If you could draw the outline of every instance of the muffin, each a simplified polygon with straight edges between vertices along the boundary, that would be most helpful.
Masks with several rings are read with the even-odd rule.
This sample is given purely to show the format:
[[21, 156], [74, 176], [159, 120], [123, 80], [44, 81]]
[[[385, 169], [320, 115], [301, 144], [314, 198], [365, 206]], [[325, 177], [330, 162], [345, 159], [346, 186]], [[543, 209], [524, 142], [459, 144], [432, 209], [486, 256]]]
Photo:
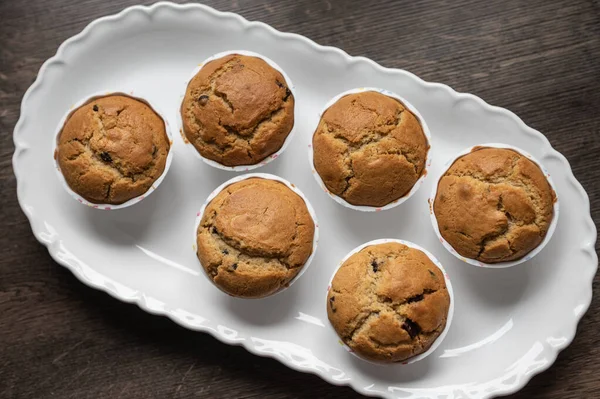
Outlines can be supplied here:
[[344, 343], [357, 355], [368, 360], [379, 362], [402, 362], [426, 352], [445, 329], [450, 309], [450, 298], [443, 273], [424, 252], [398, 242], [387, 242], [368, 246], [353, 254], [340, 266], [333, 279], [327, 297], [327, 312], [330, 323]]
[[536, 248], [543, 240], [553, 219], [554, 191], [538, 165], [517, 151], [505, 148], [475, 147], [471, 152], [458, 158], [442, 176], [439, 180], [433, 206], [433, 210], [441, 236], [463, 257], [477, 260], [486, 263], [494, 263], [518, 260]]
[[271, 295], [287, 287], [305, 265], [313, 251], [313, 240], [315, 233], [315, 225], [304, 200], [284, 184], [275, 180], [253, 177], [230, 184], [220, 191], [207, 205], [202, 215], [197, 231], [197, 256], [208, 277], [223, 291], [233, 296], [248, 298], [258, 298]]
[[312, 139], [314, 168], [329, 191], [352, 205], [360, 206], [381, 207], [391, 203], [407, 195], [424, 172], [429, 146], [423, 127], [416, 116], [399, 100], [375, 91], [362, 91], [343, 96], [332, 105], [323, 114]]
[[167, 134], [165, 122], [147, 103], [125, 95], [113, 94], [94, 98], [78, 108], [69, 115], [57, 137], [57, 146], [55, 152], [55, 158], [69, 188], [89, 202], [97, 204], [120, 204], [146, 193], [164, 172], [170, 148], [170, 141]]
[[236, 54], [230, 54], [206, 63], [188, 84], [181, 107], [182, 129], [185, 137], [203, 157], [228, 167], [257, 164], [281, 149], [294, 125], [294, 97], [283, 74], [258, 57]]

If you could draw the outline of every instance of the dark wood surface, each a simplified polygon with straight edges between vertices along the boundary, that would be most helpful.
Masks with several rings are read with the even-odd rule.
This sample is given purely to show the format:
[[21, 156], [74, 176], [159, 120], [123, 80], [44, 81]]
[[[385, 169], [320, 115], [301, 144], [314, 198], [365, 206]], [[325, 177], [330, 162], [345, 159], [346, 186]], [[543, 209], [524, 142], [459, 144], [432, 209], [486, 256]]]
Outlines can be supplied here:
[[[15, 182], [11, 166], [13, 128], [18, 118], [21, 98], [35, 77], [43, 61], [52, 56], [61, 42], [82, 30], [94, 18], [118, 12], [136, 0], [24, 1], [0, 0], [0, 216], [1, 220], [0, 249], [0, 398], [125, 398], [176, 397], [280, 398], [297, 397], [358, 397], [349, 387], [332, 387], [317, 377], [292, 371], [274, 360], [255, 357], [241, 348], [228, 346], [204, 334], [187, 331], [167, 319], [146, 314], [135, 306], [124, 304], [77, 281], [69, 271], [55, 263], [31, 233], [28, 222], [17, 204]], [[475, 0], [361, 1], [276, 1], [216, 0], [206, 2], [217, 9], [236, 12], [251, 20], [261, 20], [281, 30], [303, 34], [322, 44], [337, 46], [354, 55], [364, 55], [388, 67], [406, 68], [427, 80], [443, 82], [460, 91], [475, 93], [490, 103], [511, 109], [531, 126], [546, 134], [555, 148], [567, 156], [575, 174], [590, 196], [592, 214], [597, 226], [600, 219], [600, 5], [596, 0], [531, 0], [491, 2]], [[574, 343], [562, 353], [551, 369], [536, 377], [514, 398], [600, 398], [600, 306], [597, 283], [593, 303], [581, 322]]]

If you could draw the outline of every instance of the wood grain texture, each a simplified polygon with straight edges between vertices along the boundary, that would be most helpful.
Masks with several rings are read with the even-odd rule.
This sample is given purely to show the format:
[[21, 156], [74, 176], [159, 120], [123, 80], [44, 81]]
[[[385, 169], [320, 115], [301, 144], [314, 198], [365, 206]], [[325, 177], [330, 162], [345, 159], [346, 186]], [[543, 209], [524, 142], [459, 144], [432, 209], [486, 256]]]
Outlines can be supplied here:
[[[222, 398], [359, 397], [350, 388], [330, 386], [315, 376], [294, 372], [276, 361], [253, 356], [242, 348], [226, 346], [208, 335], [187, 331], [165, 318], [152, 316], [81, 284], [72, 274], [52, 261], [45, 248], [36, 242], [26, 219], [17, 204], [15, 180], [11, 167], [12, 131], [19, 115], [20, 100], [44, 61], [54, 54], [59, 44], [97, 17], [116, 13], [136, 0], [86, 0], [75, 2], [64, 0], [0, 1], [0, 189], [1, 246], [0, 273], [0, 398], [85, 398], [218, 397]], [[443, 82], [460, 91], [474, 93], [489, 102], [512, 110], [531, 126], [546, 134], [554, 147], [568, 157], [576, 176], [589, 193], [595, 225], [600, 221], [600, 6], [596, 0], [527, 0], [492, 2], [474, 0], [352, 1], [283, 1], [217, 0], [206, 2], [217, 9], [236, 12], [251, 20], [261, 20], [281, 30], [303, 34], [321, 44], [340, 47], [353, 55], [364, 55], [388, 67], [404, 68], [427, 80]], [[600, 398], [600, 381], [596, 372], [600, 367], [600, 292], [596, 283], [593, 304], [582, 321], [573, 344], [562, 353], [553, 368], [536, 377], [515, 398]]]

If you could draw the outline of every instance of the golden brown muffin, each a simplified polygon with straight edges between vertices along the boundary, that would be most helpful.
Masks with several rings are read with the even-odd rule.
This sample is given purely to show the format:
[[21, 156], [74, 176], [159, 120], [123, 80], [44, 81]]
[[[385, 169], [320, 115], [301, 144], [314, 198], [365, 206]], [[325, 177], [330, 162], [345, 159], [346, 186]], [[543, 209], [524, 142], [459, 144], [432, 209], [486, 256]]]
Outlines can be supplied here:
[[107, 95], [93, 100], [75, 110], [66, 121], [59, 135], [57, 149], [55, 155], [62, 173], [67, 183], [72, 190], [87, 200], [93, 203], [120, 204], [145, 193], [162, 174], [165, 168], [170, 145], [163, 119], [146, 103], [124, 95]]
[[421, 251], [396, 242], [368, 246], [354, 254], [344, 262], [334, 276], [327, 300], [327, 311], [329, 320], [341, 339], [358, 355], [368, 360], [384, 362], [401, 362], [427, 351], [445, 328], [450, 304], [450, 298], [442, 271]]
[[294, 98], [283, 75], [260, 58], [241, 55], [229, 55], [207, 63], [201, 68], [188, 85], [181, 107], [184, 134], [202, 156], [226, 166], [248, 165], [257, 164], [280, 149], [294, 125]]
[[516, 260], [523, 257], [541, 243], [547, 232], [553, 217], [553, 206], [555, 199], [555, 194], [540, 168], [526, 157], [510, 149], [488, 148], [476, 147], [472, 152], [457, 159], [440, 179], [433, 208], [441, 235], [460, 255], [487, 263], [493, 263]]
[[345, 95], [325, 111], [313, 136], [314, 166], [329, 191], [354, 205], [379, 207], [384, 206], [408, 194], [423, 172], [425, 167], [429, 144], [418, 119], [398, 100], [373, 91]]
[[197, 255], [207, 274], [219, 288], [233, 296], [248, 298], [264, 297], [275, 293], [288, 286], [289, 282], [298, 274], [313, 251], [314, 223], [304, 200], [285, 185], [277, 181], [259, 178], [250, 178], [227, 186], [206, 207], [197, 232]]

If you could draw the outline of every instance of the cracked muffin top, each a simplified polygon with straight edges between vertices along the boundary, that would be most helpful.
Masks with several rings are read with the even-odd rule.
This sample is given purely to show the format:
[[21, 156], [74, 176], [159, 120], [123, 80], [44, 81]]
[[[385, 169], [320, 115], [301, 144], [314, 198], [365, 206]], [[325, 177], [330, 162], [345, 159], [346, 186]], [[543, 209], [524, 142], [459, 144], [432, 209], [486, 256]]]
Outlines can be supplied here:
[[143, 102], [130, 97], [119, 95], [109, 95], [92, 100], [76, 109], [67, 119], [59, 135], [55, 157], [68, 186], [75, 192], [91, 203], [120, 204], [144, 194], [163, 173], [170, 148], [170, 142], [166, 132], [165, 121], [149, 106]]
[[250, 178], [232, 184], [223, 189], [206, 207], [197, 231], [197, 255], [207, 274], [218, 287], [230, 295], [247, 298], [258, 298], [273, 294], [287, 287], [289, 283], [300, 271], [313, 251], [313, 241], [315, 226], [304, 200], [284, 184], [274, 180], [259, 178]]
[[408, 194], [424, 171], [429, 145], [419, 120], [398, 100], [374, 91], [368, 91], [344, 96], [325, 111], [313, 136], [314, 167], [329, 191], [353, 205], [381, 207], [391, 203]]
[[252, 165], [260, 162], [280, 149], [294, 125], [294, 98], [283, 75], [262, 59], [257, 57], [233, 54], [208, 62], [192, 79], [188, 85], [181, 107], [181, 115], [183, 123], [183, 134], [202, 156], [226, 166]]
[[541, 169], [533, 162], [519, 153], [510, 149], [476, 147], [468, 154], [458, 158], [444, 174], [439, 181], [433, 208], [441, 235], [460, 255], [487, 263], [494, 263], [520, 259], [535, 248], [543, 241], [553, 217], [553, 206], [555, 199], [555, 194]]
[[421, 251], [396, 242], [368, 246], [352, 255], [343, 263], [334, 276], [327, 298], [327, 311], [329, 320], [342, 341], [358, 355], [369, 360], [381, 362], [401, 362], [427, 351], [445, 328], [451, 300], [447, 289], [442, 271]]

